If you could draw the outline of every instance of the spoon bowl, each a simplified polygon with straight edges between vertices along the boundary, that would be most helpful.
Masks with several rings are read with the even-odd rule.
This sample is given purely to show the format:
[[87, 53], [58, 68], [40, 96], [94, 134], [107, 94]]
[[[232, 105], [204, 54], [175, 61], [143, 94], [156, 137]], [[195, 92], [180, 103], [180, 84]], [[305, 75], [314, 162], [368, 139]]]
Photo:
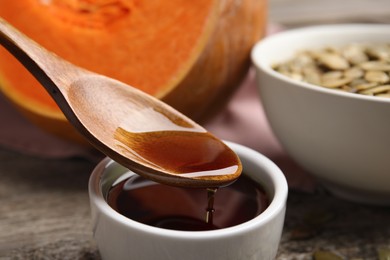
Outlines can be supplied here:
[[171, 107], [159, 100], [135, 88], [111, 78], [82, 69], [66, 61], [46, 50], [14, 28], [5, 21], [0, 18], [0, 43], [26, 67], [38, 80], [53, 98], [69, 121], [92, 145], [111, 158], [124, 166], [145, 177], [161, 183], [178, 186], [195, 187], [217, 187], [227, 185], [239, 177], [242, 169], [241, 163], [236, 154], [225, 144], [202, 127]]

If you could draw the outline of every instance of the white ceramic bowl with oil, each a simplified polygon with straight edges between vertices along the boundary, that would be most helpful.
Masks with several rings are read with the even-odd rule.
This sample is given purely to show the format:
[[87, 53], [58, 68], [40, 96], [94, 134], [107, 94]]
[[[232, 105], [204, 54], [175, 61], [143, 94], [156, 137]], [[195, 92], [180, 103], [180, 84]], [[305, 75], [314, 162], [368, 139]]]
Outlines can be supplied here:
[[390, 43], [390, 25], [345, 24], [347, 25], [332, 25], [316, 26], [286, 31], [268, 37], [256, 44], [252, 51], [252, 60], [256, 69], [258, 87], [267, 117], [274, 132], [288, 153], [301, 165], [323, 182], [331, 192], [341, 197], [359, 202], [390, 205], [390, 99], [343, 92], [313, 85], [291, 79], [273, 70], [271, 66], [277, 63], [285, 61], [295, 55], [297, 51], [309, 49], [315, 50], [330, 46], [343, 46], [352, 43]]
[[111, 260], [132, 259], [152, 260], [177, 259], [227, 260], [250, 259], [273, 260], [276, 256], [283, 228], [288, 189], [286, 180], [282, 172], [272, 161], [255, 151], [240, 145], [226, 142], [238, 154], [243, 164], [244, 173], [263, 187], [271, 203], [261, 214], [250, 220], [241, 224], [227, 228], [209, 231], [184, 231], [170, 230], [151, 226], [137, 222], [126, 217], [117, 212], [108, 205], [105, 199], [110, 188], [117, 179], [126, 174], [128, 170], [117, 163], [107, 158], [102, 161], [94, 170], [89, 180], [89, 193], [92, 216], [93, 230], [94, 237], [97, 243], [102, 258]]

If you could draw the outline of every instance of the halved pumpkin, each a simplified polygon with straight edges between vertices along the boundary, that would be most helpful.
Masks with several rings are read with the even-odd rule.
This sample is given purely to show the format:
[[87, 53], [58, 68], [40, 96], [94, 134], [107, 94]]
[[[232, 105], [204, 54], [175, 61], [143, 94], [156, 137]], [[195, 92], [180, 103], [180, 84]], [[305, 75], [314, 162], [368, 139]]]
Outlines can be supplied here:
[[[0, 0], [0, 16], [43, 46], [76, 65], [120, 80], [159, 98], [196, 120], [203, 120], [214, 113], [228, 98], [246, 74], [249, 66], [249, 55], [251, 47], [264, 33], [266, 4], [264, 0], [198, 0], [194, 1], [182, 0], [157, 0], [151, 1], [129, 0], [22, 0], [14, 1]], [[47, 93], [22, 65], [5, 50], [0, 47], [0, 86], [3, 92], [34, 122], [46, 129], [59, 135], [78, 139], [75, 131], [67, 122], [63, 114]]]

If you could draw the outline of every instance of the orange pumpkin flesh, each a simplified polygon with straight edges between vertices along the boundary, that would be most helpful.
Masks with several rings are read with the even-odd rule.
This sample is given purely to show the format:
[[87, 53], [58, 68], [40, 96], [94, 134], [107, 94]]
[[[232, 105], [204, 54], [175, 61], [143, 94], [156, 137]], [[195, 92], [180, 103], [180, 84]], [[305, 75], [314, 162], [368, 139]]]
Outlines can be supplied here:
[[[43, 46], [76, 65], [120, 80], [159, 98], [197, 120], [208, 115], [210, 111], [220, 106], [238, 85], [248, 69], [250, 49], [255, 41], [264, 33], [265, 3], [259, 0], [226, 1], [198, 0], [194, 1], [182, 0], [157, 1], [69, 0], [20, 0], [16, 1], [0, 0], [0, 16]], [[25, 112], [36, 123], [59, 135], [73, 136], [71, 127], [65, 130], [66, 120], [60, 110], [39, 83], [4, 49], [0, 48], [0, 86], [5, 94]]]

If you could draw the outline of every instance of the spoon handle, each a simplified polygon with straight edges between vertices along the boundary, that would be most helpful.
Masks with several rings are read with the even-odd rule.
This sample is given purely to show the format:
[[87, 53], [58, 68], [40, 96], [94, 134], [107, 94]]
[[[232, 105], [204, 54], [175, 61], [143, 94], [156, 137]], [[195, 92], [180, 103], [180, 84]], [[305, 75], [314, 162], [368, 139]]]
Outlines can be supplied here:
[[59, 90], [62, 94], [66, 94], [67, 91], [70, 84], [74, 79], [87, 72], [80, 69], [57, 57], [55, 54], [48, 51], [40, 46], [35, 42], [20, 32], [0, 17], [0, 44], [3, 46], [27, 68], [30, 72], [46, 89], [54, 99], [58, 99], [57, 95]]

